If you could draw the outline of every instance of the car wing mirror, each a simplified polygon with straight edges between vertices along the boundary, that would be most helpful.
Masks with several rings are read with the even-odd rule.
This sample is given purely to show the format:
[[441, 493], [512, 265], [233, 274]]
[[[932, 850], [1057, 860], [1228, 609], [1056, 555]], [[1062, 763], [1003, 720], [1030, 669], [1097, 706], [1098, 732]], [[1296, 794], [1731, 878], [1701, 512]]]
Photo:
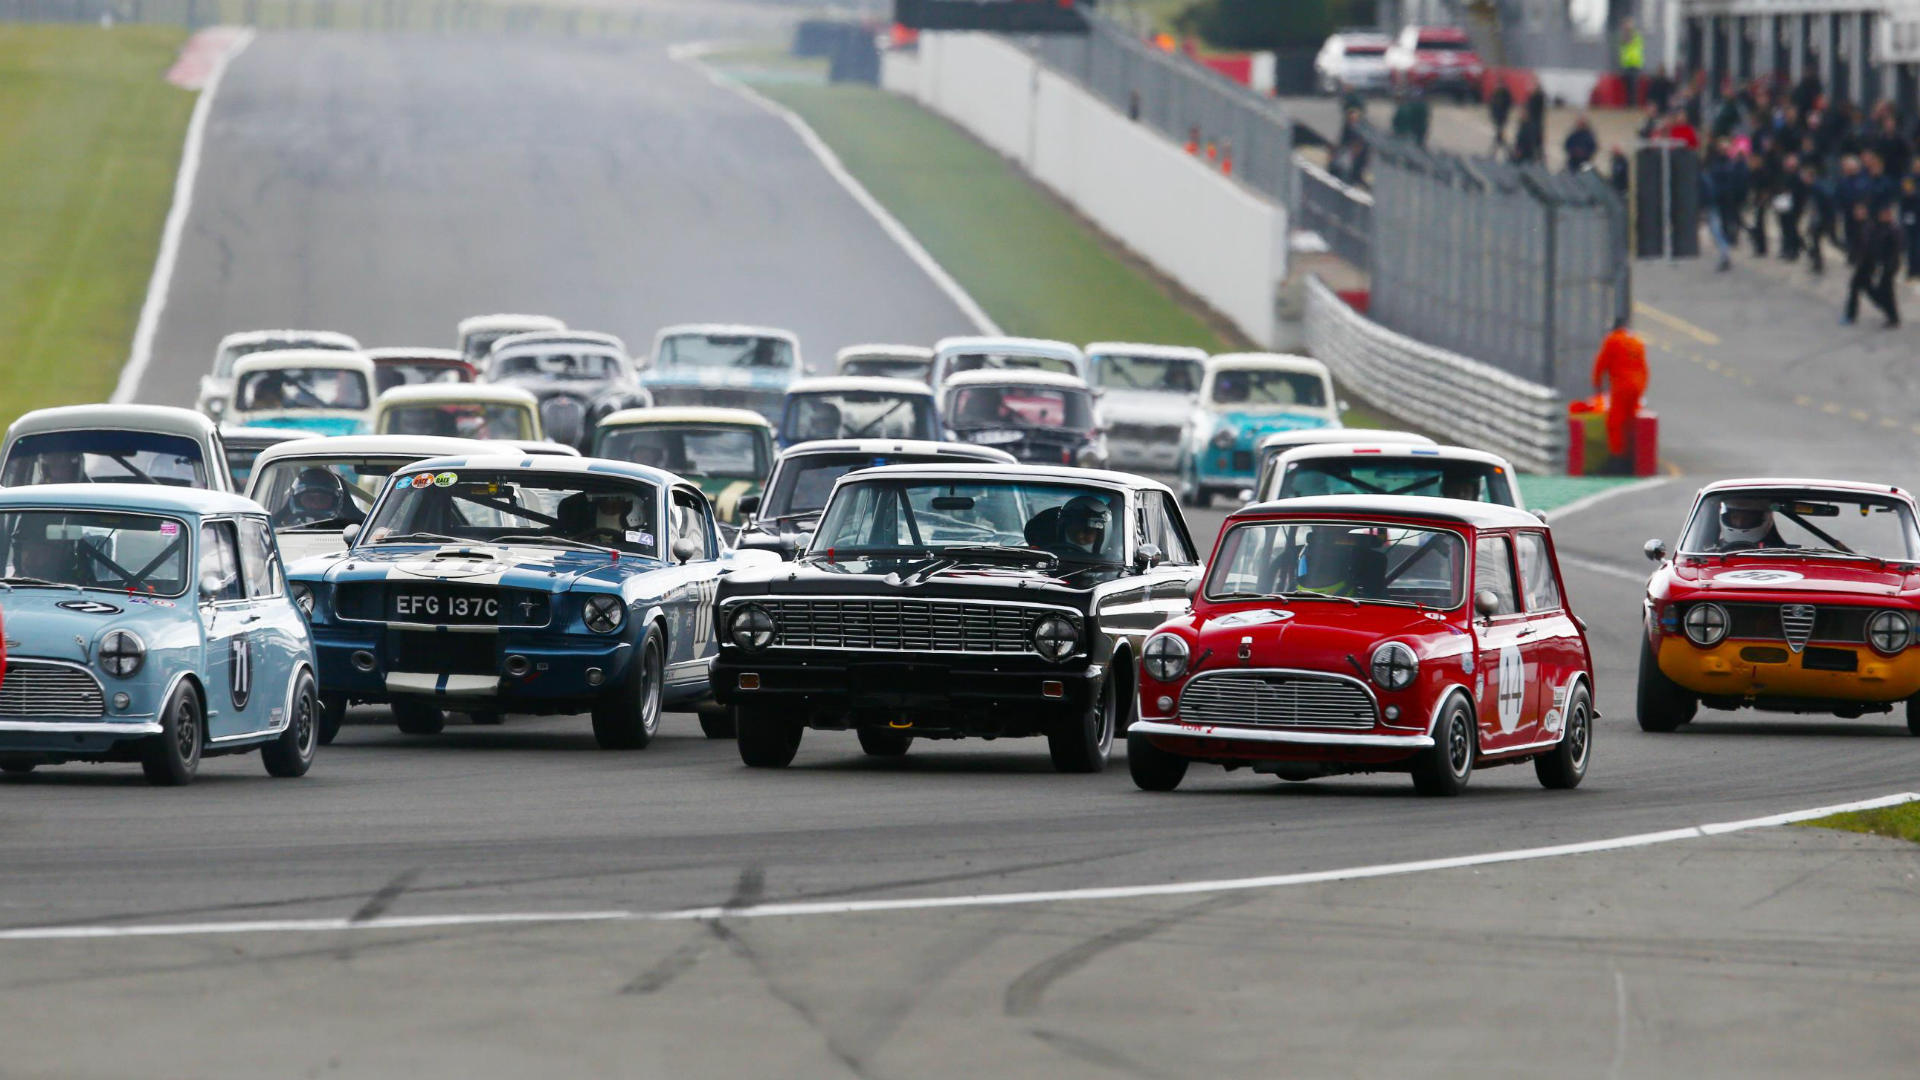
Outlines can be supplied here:
[[1137, 572], [1145, 572], [1151, 569], [1159, 563], [1162, 557], [1162, 550], [1150, 541], [1139, 545], [1136, 551], [1135, 560], [1135, 568]]
[[209, 605], [213, 603], [224, 588], [224, 582], [218, 575], [208, 574], [200, 577], [200, 604]]
[[341, 535], [343, 541], [349, 548], [353, 545], [361, 531], [362, 527], [360, 523], [350, 523], [342, 528]]
[[1501, 602], [1498, 594], [1491, 590], [1482, 590], [1476, 592], [1474, 596], [1474, 606], [1476, 613], [1485, 618], [1490, 618], [1501, 611]]
[[1197, 575], [1186, 584], [1184, 590], [1184, 594], [1189, 601], [1196, 599], [1200, 592], [1202, 584], [1202, 579]]
[[757, 494], [744, 496], [738, 499], [735, 504], [737, 517], [743, 518], [756, 512], [761, 504], [762, 497]]
[[683, 565], [691, 560], [699, 551], [699, 546], [693, 539], [686, 537], [681, 537], [672, 542], [670, 550], [675, 561]]
[[1541, 522], [1550, 524], [1547, 511], [1543, 509], [1536, 509], [1531, 511]]
[[1670, 551], [1664, 541], [1655, 538], [1647, 540], [1643, 547], [1644, 554], [1650, 561], [1659, 562], [1666, 561]]

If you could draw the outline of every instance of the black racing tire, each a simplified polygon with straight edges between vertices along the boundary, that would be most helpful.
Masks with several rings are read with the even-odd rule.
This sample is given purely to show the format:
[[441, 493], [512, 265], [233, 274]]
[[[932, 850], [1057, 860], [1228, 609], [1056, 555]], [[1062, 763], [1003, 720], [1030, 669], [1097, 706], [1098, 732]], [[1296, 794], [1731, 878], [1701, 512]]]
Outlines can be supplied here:
[[193, 781], [201, 758], [205, 734], [205, 715], [199, 694], [192, 684], [182, 679], [167, 700], [160, 715], [163, 732], [143, 740], [140, 750], [141, 766], [148, 782], [156, 786], [185, 786]]
[[297, 778], [305, 775], [310, 769], [318, 743], [319, 706], [316, 687], [311, 673], [302, 669], [291, 699], [291, 711], [286, 729], [278, 738], [262, 747], [261, 754], [263, 765], [270, 776], [281, 778]]
[[881, 757], [900, 757], [906, 755], [914, 740], [911, 734], [875, 728], [863, 727], [857, 730], [858, 741], [864, 753], [870, 756]]
[[1554, 790], [1569, 790], [1578, 786], [1586, 774], [1591, 755], [1593, 731], [1593, 712], [1590, 697], [1584, 685], [1575, 687], [1567, 702], [1562, 737], [1558, 745], [1533, 759], [1537, 777], [1543, 787]]
[[438, 734], [445, 729], [445, 712], [437, 707], [413, 701], [394, 701], [391, 707], [393, 717], [398, 728], [402, 733], [421, 736]]
[[804, 726], [773, 708], [744, 705], [735, 707], [737, 748], [743, 763], [751, 768], [784, 768], [794, 760], [804, 732]]
[[1410, 770], [1416, 790], [1422, 795], [1440, 797], [1456, 796], [1465, 789], [1472, 775], [1477, 751], [1478, 724], [1465, 696], [1455, 694], [1443, 709], [1433, 728], [1434, 746], [1414, 756]]
[[643, 637], [627, 678], [616, 693], [608, 695], [595, 704], [592, 713], [593, 732], [597, 743], [603, 750], [632, 750], [645, 748], [657, 732], [663, 710], [664, 678], [664, 655], [657, 626], [649, 626]]
[[1117, 690], [1111, 678], [1102, 678], [1097, 693], [1087, 709], [1077, 715], [1056, 720], [1047, 732], [1049, 751], [1055, 770], [1062, 773], [1099, 773], [1105, 769], [1117, 726]]
[[505, 723], [505, 715], [498, 711], [491, 710], [469, 711], [468, 716], [470, 723], [476, 726], [499, 726]]
[[0, 759], [0, 773], [12, 775], [25, 775], [33, 772], [39, 763], [33, 760], [21, 759]]
[[697, 717], [704, 736], [709, 739], [730, 739], [736, 737], [737, 727], [733, 708], [716, 704], [708, 704], [700, 707], [697, 711]]
[[1920, 697], [1908, 699], [1906, 707], [1907, 717], [1907, 722], [1910, 734], [1920, 737]]
[[319, 745], [331, 745], [344, 723], [348, 705], [347, 697], [340, 695], [323, 695], [319, 699], [318, 724], [317, 732]]
[[1636, 698], [1636, 714], [1639, 726], [1643, 731], [1655, 733], [1670, 733], [1693, 719], [1698, 707], [1698, 699], [1665, 675], [1660, 669], [1650, 641], [1642, 634]]
[[1190, 760], [1156, 747], [1145, 734], [1131, 733], [1127, 737], [1127, 758], [1129, 772], [1136, 786], [1142, 790], [1154, 792], [1170, 792], [1179, 786], [1188, 769]]

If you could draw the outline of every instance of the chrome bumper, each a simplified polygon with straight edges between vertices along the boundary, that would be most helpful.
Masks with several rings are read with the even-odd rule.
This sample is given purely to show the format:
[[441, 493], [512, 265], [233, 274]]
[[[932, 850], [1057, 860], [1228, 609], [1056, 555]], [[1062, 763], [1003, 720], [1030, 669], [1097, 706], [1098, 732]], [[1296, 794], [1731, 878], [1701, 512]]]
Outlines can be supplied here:
[[1209, 725], [1192, 725], [1171, 721], [1142, 719], [1134, 721], [1127, 732], [1174, 737], [1305, 746], [1328, 746], [1415, 751], [1431, 748], [1435, 743], [1429, 735], [1392, 735], [1327, 733]]

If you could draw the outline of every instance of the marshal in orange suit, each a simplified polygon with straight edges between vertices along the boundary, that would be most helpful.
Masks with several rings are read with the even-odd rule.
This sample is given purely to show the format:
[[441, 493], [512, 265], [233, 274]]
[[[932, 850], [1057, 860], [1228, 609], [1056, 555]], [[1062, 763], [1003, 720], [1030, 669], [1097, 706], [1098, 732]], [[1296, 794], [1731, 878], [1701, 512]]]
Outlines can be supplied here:
[[1626, 453], [1630, 426], [1638, 411], [1649, 377], [1644, 343], [1629, 328], [1628, 320], [1622, 318], [1616, 322], [1615, 328], [1604, 340], [1596, 357], [1591, 380], [1596, 390], [1605, 388], [1608, 392], [1607, 434], [1610, 454], [1618, 458]]

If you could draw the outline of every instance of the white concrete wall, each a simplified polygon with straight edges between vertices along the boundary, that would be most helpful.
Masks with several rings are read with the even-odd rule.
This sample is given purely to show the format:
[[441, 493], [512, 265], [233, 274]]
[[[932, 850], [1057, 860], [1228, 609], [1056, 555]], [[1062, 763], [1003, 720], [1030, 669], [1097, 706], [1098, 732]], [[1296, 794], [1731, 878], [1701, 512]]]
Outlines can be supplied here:
[[889, 55], [883, 61], [883, 86], [917, 88], [912, 95], [1013, 160], [1114, 238], [1227, 317], [1253, 341], [1269, 346], [1275, 341], [1275, 294], [1286, 272], [1286, 211], [1228, 178], [1148, 128], [1131, 121], [1067, 79], [1037, 65], [1028, 55], [986, 34], [922, 34], [918, 59]]

